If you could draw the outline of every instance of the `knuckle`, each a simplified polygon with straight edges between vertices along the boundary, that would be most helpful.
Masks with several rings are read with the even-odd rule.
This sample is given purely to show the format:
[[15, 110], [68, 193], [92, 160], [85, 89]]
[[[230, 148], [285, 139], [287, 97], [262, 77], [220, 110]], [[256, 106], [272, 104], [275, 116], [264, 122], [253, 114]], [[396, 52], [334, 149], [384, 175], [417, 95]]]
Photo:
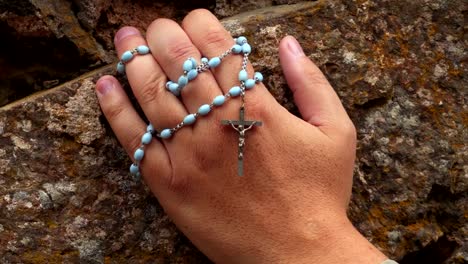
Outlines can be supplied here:
[[177, 194], [180, 197], [186, 197], [194, 189], [193, 184], [194, 178], [193, 176], [194, 172], [192, 166], [180, 165], [173, 163], [171, 165], [171, 169], [164, 172], [160, 171], [161, 179], [163, 185], [170, 191]]
[[168, 49], [167, 53], [170, 59], [171, 60], [176, 61], [180, 61], [185, 60], [190, 57], [192, 57], [196, 54], [194, 46], [189, 42], [187, 41], [179, 41], [168, 47]]
[[191, 184], [189, 182], [189, 178], [187, 174], [185, 173], [179, 173], [175, 170], [172, 170], [172, 172], [163, 174], [163, 178], [162, 179], [164, 183], [167, 187], [167, 189], [181, 196], [185, 196], [189, 193]]
[[[136, 127], [131, 127], [123, 134], [119, 137], [119, 140], [122, 145], [132, 160], [133, 160], [133, 154], [136, 150], [136, 149], [140, 147], [141, 143], [141, 131]], [[124, 107], [120, 106], [117, 106], [113, 109], [109, 111], [106, 115], [110, 122], [112, 122], [110, 116], [114, 116], [111, 118], [120, 118], [121, 114], [125, 111]]]
[[109, 104], [104, 107], [103, 106], [103, 111], [107, 119], [111, 121], [111, 122], [119, 118], [125, 110], [125, 104], [123, 104], [122, 100], [118, 99], [119, 98], [114, 98]]
[[308, 69], [306, 73], [307, 80], [309, 80], [309, 83], [317, 85], [329, 85], [329, 83], [325, 76], [324, 76], [320, 70], [316, 69]]
[[213, 157], [207, 153], [207, 148], [203, 147], [204, 148], [197, 148], [194, 152], [193, 156], [194, 162], [194, 166], [200, 171], [205, 172], [210, 170], [213, 166], [213, 164], [215, 164], [218, 162], [215, 157]]
[[[228, 156], [225, 154], [226, 149], [221, 147], [225, 138], [221, 130], [217, 130], [209, 133], [205, 133], [199, 137], [205, 138], [205, 142], [202, 144], [194, 144], [192, 148], [192, 155], [190, 159], [193, 161], [193, 164], [197, 171], [205, 173], [213, 169], [213, 164], [220, 164], [219, 156], [220, 157]], [[209, 150], [217, 150], [214, 152]]]
[[142, 85], [138, 92], [139, 96], [139, 100], [142, 105], [147, 105], [153, 103], [159, 96], [161, 92], [162, 94], [163, 88], [161, 87], [164, 87], [165, 77], [161, 76], [157, 74], [153, 73]]
[[132, 129], [132, 132], [130, 137], [129, 135], [128, 141], [121, 144], [124, 145], [127, 150], [127, 152], [131, 159], [133, 160], [133, 155], [137, 149], [141, 146], [141, 137], [138, 131]]
[[224, 48], [227, 44], [228, 40], [224, 31], [224, 29], [216, 27], [217, 28], [211, 28], [207, 30], [205, 34], [204, 39], [207, 44], [205, 44], [211, 48], [217, 48], [219, 49], [220, 47]]
[[344, 124], [343, 127], [344, 134], [346, 139], [351, 141], [352, 142], [356, 142], [357, 140], [357, 134], [356, 129], [352, 121], [350, 120]]
[[265, 103], [261, 96], [256, 95], [254, 96], [250, 96], [248, 104], [246, 107], [248, 107], [249, 116], [251, 116], [251, 118], [256, 118], [254, 119], [259, 120], [270, 121], [268, 120], [272, 111], [271, 106]]

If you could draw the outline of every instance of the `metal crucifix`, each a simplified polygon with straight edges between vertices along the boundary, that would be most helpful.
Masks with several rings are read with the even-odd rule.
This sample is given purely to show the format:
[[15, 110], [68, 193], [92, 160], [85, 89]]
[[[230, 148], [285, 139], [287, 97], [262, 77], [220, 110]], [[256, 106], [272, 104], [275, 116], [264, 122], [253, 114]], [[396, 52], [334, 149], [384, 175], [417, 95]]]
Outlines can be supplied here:
[[245, 143], [245, 132], [249, 130], [254, 126], [261, 126], [263, 122], [259, 121], [248, 121], [244, 120], [244, 106], [241, 106], [239, 113], [240, 117], [239, 120], [223, 120], [220, 122], [224, 125], [231, 125], [231, 127], [235, 129], [239, 134], [238, 155], [238, 175], [241, 176], [243, 175], [243, 154]]

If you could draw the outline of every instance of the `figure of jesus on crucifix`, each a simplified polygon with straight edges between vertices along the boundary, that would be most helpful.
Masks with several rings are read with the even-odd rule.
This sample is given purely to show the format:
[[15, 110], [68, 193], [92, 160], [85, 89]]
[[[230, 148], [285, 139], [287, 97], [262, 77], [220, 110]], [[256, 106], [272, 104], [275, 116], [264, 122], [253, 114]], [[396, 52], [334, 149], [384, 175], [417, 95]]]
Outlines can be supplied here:
[[255, 126], [261, 126], [263, 122], [259, 121], [248, 121], [244, 120], [244, 107], [242, 106], [239, 111], [240, 119], [238, 120], [223, 120], [220, 122], [224, 125], [231, 125], [231, 127], [235, 129], [239, 134], [238, 153], [238, 175], [241, 176], [243, 175], [243, 155], [245, 143], [245, 132], [249, 130]]

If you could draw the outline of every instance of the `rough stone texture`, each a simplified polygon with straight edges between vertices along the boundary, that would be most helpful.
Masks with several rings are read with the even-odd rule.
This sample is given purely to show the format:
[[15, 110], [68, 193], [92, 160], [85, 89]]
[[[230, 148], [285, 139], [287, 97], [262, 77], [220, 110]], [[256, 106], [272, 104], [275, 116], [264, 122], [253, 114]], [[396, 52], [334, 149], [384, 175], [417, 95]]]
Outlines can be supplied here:
[[[195, 0], [176, 1], [162, 0], [157, 1], [141, 0], [132, 1], [118, 0], [29, 0], [12, 1], [0, 0], [0, 34], [5, 37], [5, 41], [0, 42], [0, 68], [7, 70], [0, 72], [0, 106], [41, 90], [45, 90], [74, 78], [85, 72], [116, 60], [113, 44], [113, 37], [116, 31], [123, 26], [128, 25], [137, 27], [143, 32], [154, 19], [164, 17], [180, 20], [191, 10], [197, 8], [206, 8], [212, 11], [220, 18], [263, 7], [281, 4], [298, 2], [298, 0], [212, 1]], [[20, 91], [16, 90], [19, 86], [23, 87]]]
[[107, 58], [102, 48], [91, 35], [90, 35], [81, 27], [79, 22], [72, 11], [71, 7], [71, 3], [65, 0], [46, 1], [40, 0], [31, 0], [31, 2], [37, 9], [37, 15], [39, 19], [46, 24], [51, 31], [59, 38], [65, 36], [78, 47], [81, 54], [90, 57], [92, 61], [100, 59], [109, 62], [113, 61], [109, 58]]
[[180, 235], [149, 192], [143, 185], [133, 182], [128, 175], [128, 158], [105, 123], [101, 121], [101, 114], [94, 91], [94, 83], [101, 74], [113, 72], [113, 65], [89, 74], [62, 86], [0, 109], [0, 263], [101, 263], [105, 262], [120, 263], [168, 263], [203, 263], [207, 260], [191, 246], [184, 237]]
[[[278, 63], [277, 44], [285, 34], [297, 36], [305, 51], [324, 71], [342, 99], [359, 132], [358, 157], [356, 164], [354, 190], [349, 214], [356, 225], [372, 242], [390, 256], [404, 263], [466, 263], [468, 259], [467, 191], [468, 187], [468, 113], [465, 99], [468, 95], [467, 44], [465, 18], [468, 8], [465, 1], [435, 1], [415, 0], [391, 1], [329, 0], [295, 6], [272, 8], [245, 13], [225, 20], [224, 25], [234, 34], [246, 34], [255, 49], [252, 59], [254, 66], [266, 76], [265, 82], [278, 101], [293, 113], [297, 112]], [[129, 161], [97, 109], [96, 99], [92, 93], [92, 83], [103, 73], [110, 72], [113, 68], [103, 68], [64, 85], [0, 108], [0, 263], [63, 262], [106, 263], [204, 263], [208, 262], [174, 227], [146, 188], [131, 181], [127, 173]], [[90, 12], [88, 19], [92, 26], [93, 16]]]
[[[242, 1], [220, 0], [216, 0], [216, 4], [214, 9], [214, 13], [220, 17], [226, 17], [235, 15], [240, 13], [254, 10], [267, 7], [278, 5], [294, 4], [306, 1], [294, 0], [250, 0]], [[313, 2], [312, 0], [307, 2]]]

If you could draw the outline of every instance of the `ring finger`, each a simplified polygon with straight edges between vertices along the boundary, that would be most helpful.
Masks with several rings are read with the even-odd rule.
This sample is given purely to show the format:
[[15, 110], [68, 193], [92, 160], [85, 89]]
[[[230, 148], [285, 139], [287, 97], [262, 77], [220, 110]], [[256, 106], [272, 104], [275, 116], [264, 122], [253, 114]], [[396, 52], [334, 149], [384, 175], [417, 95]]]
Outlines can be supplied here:
[[[178, 99], [171, 94], [165, 91], [166, 78], [162, 69], [153, 57], [150, 55], [135, 55], [131, 60], [126, 63], [125, 68], [126, 74], [133, 91], [146, 116], [153, 125], [159, 131], [162, 129], [173, 127], [183, 119], [187, 114], [185, 109]], [[131, 50], [141, 45], [147, 45], [146, 41], [137, 29], [132, 27], [124, 27], [117, 32], [114, 40], [119, 59], [125, 51]]]
[[[154, 56], [168, 77], [174, 82], [178, 82], [179, 77], [183, 74], [183, 64], [188, 58], [193, 57], [199, 64], [201, 55], [197, 48], [193, 45], [190, 39], [181, 27], [174, 21], [167, 19], [156, 19], [149, 27], [147, 37], [148, 41]], [[187, 110], [192, 113], [196, 112], [201, 105], [206, 104], [210, 104], [214, 97], [223, 94], [210, 70], [196, 75], [198, 76], [181, 89], [181, 94], [182, 100]]]

